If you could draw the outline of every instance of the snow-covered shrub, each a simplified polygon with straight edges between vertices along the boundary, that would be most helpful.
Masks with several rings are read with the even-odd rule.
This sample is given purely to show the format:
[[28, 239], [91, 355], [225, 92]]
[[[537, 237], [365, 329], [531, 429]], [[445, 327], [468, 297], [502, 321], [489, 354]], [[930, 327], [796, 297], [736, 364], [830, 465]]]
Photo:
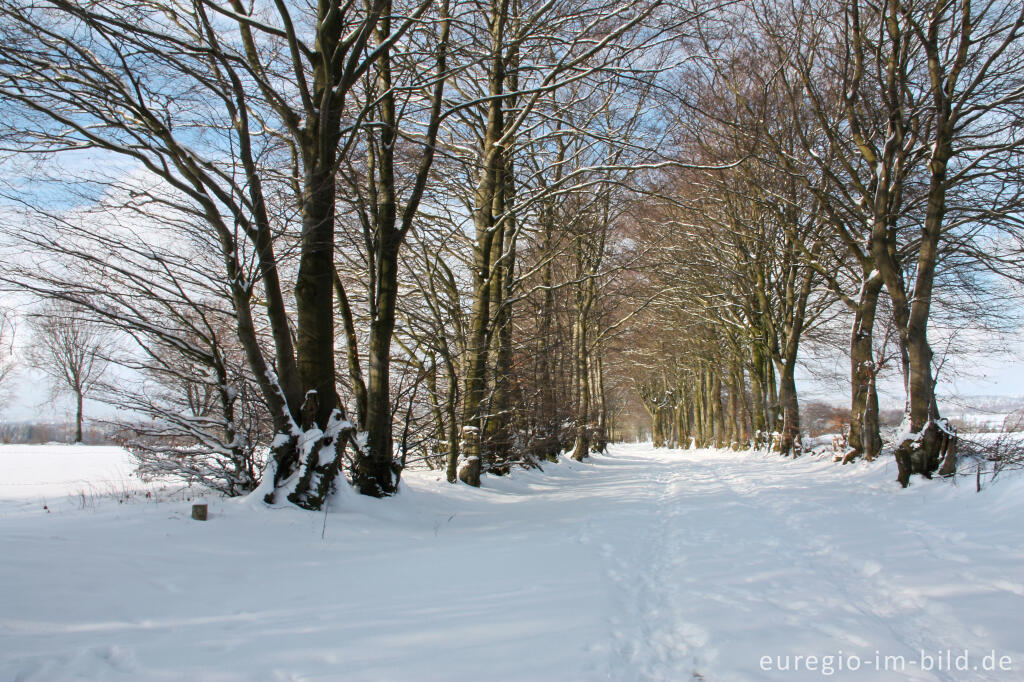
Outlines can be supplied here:
[[221, 331], [232, 322], [226, 316], [211, 324], [182, 329], [178, 343], [150, 340], [140, 343], [145, 354], [127, 363], [140, 377], [134, 381], [122, 380], [107, 388], [105, 400], [142, 417], [122, 421], [122, 443], [136, 457], [141, 476], [168, 476], [200, 484], [229, 496], [245, 494], [258, 485], [266, 460], [270, 437], [270, 420], [259, 390], [246, 368], [241, 351], [228, 343], [232, 336]]
[[[1024, 469], [1024, 433], [1004, 433], [978, 434], [970, 438], [960, 436], [958, 453], [961, 464], [959, 470], [962, 474], [975, 476], [978, 490], [980, 490], [982, 478], [988, 474], [990, 481], [995, 480], [1002, 471]], [[973, 466], [962, 466], [968, 462], [973, 462]]]

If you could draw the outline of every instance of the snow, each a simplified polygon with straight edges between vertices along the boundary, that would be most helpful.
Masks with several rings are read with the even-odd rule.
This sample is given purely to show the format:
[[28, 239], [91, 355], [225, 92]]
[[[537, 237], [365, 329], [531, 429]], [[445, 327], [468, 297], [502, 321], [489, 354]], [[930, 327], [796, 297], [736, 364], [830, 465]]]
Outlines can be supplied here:
[[69, 497], [77, 498], [150, 491], [160, 486], [141, 481], [134, 476], [135, 464], [129, 452], [119, 447], [49, 444], [45, 445], [0, 445], [0, 504], [13, 500], [46, 502], [65, 500]]
[[[448, 485], [437, 472], [406, 471], [400, 496], [386, 501], [345, 494], [328, 515], [262, 505], [257, 494], [241, 500], [210, 499], [210, 521], [190, 521], [188, 503], [136, 497], [126, 505], [109, 498], [84, 509], [69, 503], [43, 510], [19, 482], [39, 484], [47, 467], [62, 468], [40, 491], [73, 493], [86, 473], [64, 474], [78, 456], [105, 480], [127, 460], [113, 448], [0, 447], [4, 486], [0, 491], [0, 679], [35, 680], [688, 680], [841, 679], [874, 680], [1020, 680], [1024, 669], [1024, 493], [1024, 478], [1005, 475], [976, 495], [972, 485], [915, 479], [908, 490], [898, 489], [891, 459], [840, 466], [829, 457], [788, 460], [761, 453], [658, 449], [632, 444], [579, 464], [570, 460], [503, 478], [485, 477], [483, 489]], [[965, 652], [978, 671], [936, 671], [936, 659]], [[981, 671], [991, 652], [1010, 659], [1011, 670]], [[899, 658], [905, 662], [901, 671], [875, 669]], [[837, 666], [853, 657], [861, 664], [856, 673]]]

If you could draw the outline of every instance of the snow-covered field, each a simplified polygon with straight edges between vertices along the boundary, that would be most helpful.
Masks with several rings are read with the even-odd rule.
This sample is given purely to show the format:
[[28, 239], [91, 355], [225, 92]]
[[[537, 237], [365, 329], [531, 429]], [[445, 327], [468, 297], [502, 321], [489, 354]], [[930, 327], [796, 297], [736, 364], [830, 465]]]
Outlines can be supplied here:
[[256, 500], [211, 500], [210, 521], [190, 521], [188, 502], [136, 495], [127, 499], [76, 496], [90, 477], [96, 490], [138, 485], [117, 449], [0, 447], [0, 680], [67, 680], [680, 680], [1024, 680], [1024, 479], [1006, 476], [977, 495], [970, 480], [958, 486], [917, 480], [906, 492], [894, 488], [895, 468], [889, 461], [845, 466], [809, 457], [793, 461], [752, 453], [654, 450], [643, 446], [620, 446], [583, 464], [567, 462], [486, 482], [481, 490], [450, 486], [431, 472], [407, 472], [400, 497], [382, 502], [345, 495], [330, 515], [267, 508]]
[[0, 504], [16, 500], [62, 505], [70, 501], [87, 504], [100, 496], [113, 497], [156, 491], [161, 485], [140, 480], [134, 476], [135, 464], [127, 451], [119, 447], [50, 444], [46, 445], [0, 445]]

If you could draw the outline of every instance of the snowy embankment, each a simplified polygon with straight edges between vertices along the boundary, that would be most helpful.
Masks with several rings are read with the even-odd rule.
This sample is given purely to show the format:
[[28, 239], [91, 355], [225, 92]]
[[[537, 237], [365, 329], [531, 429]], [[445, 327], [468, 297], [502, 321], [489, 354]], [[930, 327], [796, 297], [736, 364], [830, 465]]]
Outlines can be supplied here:
[[[644, 446], [619, 446], [581, 465], [570, 461], [501, 479], [487, 478], [483, 490], [448, 485], [431, 472], [407, 472], [399, 498], [381, 501], [346, 495], [330, 515], [266, 507], [256, 500], [212, 500], [209, 522], [191, 521], [187, 502], [99, 501], [83, 510], [72, 502], [44, 509], [24, 496], [0, 501], [0, 680], [722, 680], [805, 679], [1024, 680], [1024, 479], [1007, 476], [977, 495], [970, 481], [959, 486], [916, 479], [907, 491], [896, 488], [894, 465], [885, 461], [843, 467], [812, 456], [793, 461], [752, 453], [654, 450]], [[967, 650], [966, 671], [937, 670], [937, 662], [956, 664]]]

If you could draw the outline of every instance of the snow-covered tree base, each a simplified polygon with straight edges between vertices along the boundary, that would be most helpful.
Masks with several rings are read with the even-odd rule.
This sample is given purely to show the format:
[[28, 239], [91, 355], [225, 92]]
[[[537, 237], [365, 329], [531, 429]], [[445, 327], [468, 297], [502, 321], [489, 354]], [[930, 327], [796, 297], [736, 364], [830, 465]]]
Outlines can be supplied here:
[[912, 474], [919, 474], [929, 478], [938, 470], [942, 461], [942, 475], [955, 475], [956, 465], [956, 432], [945, 419], [928, 421], [920, 432], [903, 433], [898, 439], [894, 454], [898, 468], [898, 481], [902, 487], [908, 487]]
[[[276, 444], [280, 448], [295, 447], [298, 452], [298, 464], [290, 475], [279, 480], [273, 488], [265, 497], [265, 501], [271, 504], [286, 500], [304, 509], [321, 510], [336, 489], [338, 480], [343, 478], [343, 459], [347, 444], [351, 441], [356, 428], [339, 409], [332, 413], [325, 430], [315, 426], [292, 437], [285, 437]], [[278, 478], [276, 461], [274, 468], [266, 474], [272, 480]]]

